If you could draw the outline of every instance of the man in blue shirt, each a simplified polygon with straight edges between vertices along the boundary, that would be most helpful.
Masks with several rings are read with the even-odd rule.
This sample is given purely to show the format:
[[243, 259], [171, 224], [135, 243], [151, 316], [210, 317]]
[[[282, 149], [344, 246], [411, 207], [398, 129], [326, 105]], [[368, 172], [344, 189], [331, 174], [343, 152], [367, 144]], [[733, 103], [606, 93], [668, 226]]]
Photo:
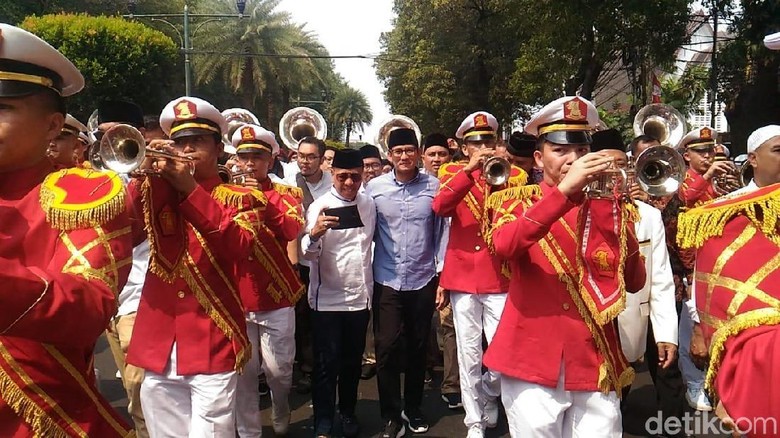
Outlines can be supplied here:
[[[381, 414], [386, 425], [382, 437], [395, 438], [404, 434], [405, 426], [401, 421], [405, 421], [414, 433], [425, 433], [428, 429], [428, 424], [420, 410], [422, 398], [431, 318], [435, 307], [445, 307], [447, 299], [443, 292], [437, 295], [435, 278], [437, 249], [441, 235], [443, 221], [434, 214], [431, 205], [439, 186], [438, 178], [420, 172], [416, 166], [420, 156], [418, 140], [414, 130], [402, 128], [391, 131], [388, 140], [389, 155], [396, 166], [392, 172], [376, 177], [367, 185], [367, 192], [374, 200], [377, 210], [373, 268], [375, 284], [372, 309], [374, 321], [375, 348], [377, 360], [377, 378]], [[400, 373], [405, 372], [403, 407], [401, 402]], [[405, 355], [400, 351], [402, 335], [407, 349]], [[407, 361], [403, 366], [400, 362], [404, 355]]]

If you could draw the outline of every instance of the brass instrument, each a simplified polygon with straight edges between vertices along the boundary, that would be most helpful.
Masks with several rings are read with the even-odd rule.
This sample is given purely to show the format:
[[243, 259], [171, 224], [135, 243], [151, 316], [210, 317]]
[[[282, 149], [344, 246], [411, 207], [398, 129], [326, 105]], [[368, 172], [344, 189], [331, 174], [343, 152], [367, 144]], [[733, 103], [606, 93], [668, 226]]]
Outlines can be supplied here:
[[[128, 174], [137, 170], [142, 164], [145, 158], [159, 158], [191, 162], [191, 158], [151, 149], [146, 146], [145, 140], [140, 131], [130, 125], [118, 124], [107, 130], [101, 139], [99, 145], [93, 145], [90, 152], [90, 161], [93, 167], [98, 170], [110, 170], [122, 174]], [[194, 171], [194, 167], [190, 168]]]
[[742, 187], [746, 187], [753, 180], [754, 176], [754, 171], [753, 167], [749, 161], [745, 161], [739, 168], [738, 172], [739, 178], [740, 184], [741, 182]]
[[510, 176], [511, 168], [510, 162], [504, 158], [495, 156], [485, 159], [483, 166], [482, 174], [488, 184], [494, 186], [499, 186], [507, 182]]
[[218, 165], [218, 175], [223, 183], [228, 184], [244, 185], [246, 178], [254, 173], [250, 171], [245, 171], [235, 172], [231, 171], [227, 166], [223, 165]]
[[643, 107], [638, 111], [634, 119], [633, 128], [635, 136], [644, 135], [648, 135], [658, 140], [661, 145], [676, 147], [685, 134], [686, 128], [685, 118], [674, 107], [664, 104], [651, 104]]
[[409, 117], [401, 115], [391, 115], [390, 117], [384, 120], [379, 129], [375, 138], [375, 143], [379, 148], [383, 156], [387, 157], [389, 150], [388, 142], [390, 132], [395, 129], [402, 128], [412, 129], [414, 131], [418, 141], [418, 145], [420, 145], [422, 136], [418, 125]]
[[322, 140], [326, 139], [327, 133], [327, 124], [323, 116], [315, 110], [307, 107], [297, 107], [289, 110], [281, 117], [279, 124], [279, 135], [284, 144], [291, 150], [297, 151], [298, 147], [298, 142], [305, 137], [312, 136]]
[[624, 168], [616, 167], [613, 161], [609, 168], [599, 173], [594, 180], [587, 185], [584, 189], [586, 196], [591, 199], [614, 199], [620, 197], [628, 196], [630, 192], [628, 173]]
[[629, 185], [635, 180], [645, 192], [652, 196], [663, 197], [677, 192], [685, 177], [686, 169], [683, 157], [673, 148], [669, 146], [655, 146], [647, 149], [632, 161], [629, 170]]
[[253, 113], [243, 108], [233, 108], [224, 110], [221, 114], [222, 114], [228, 124], [227, 132], [223, 134], [223, 143], [228, 150], [232, 150], [232, 135], [237, 129], [245, 124], [252, 124], [259, 125], [259, 121]]
[[739, 169], [725, 155], [717, 154], [713, 162], [717, 162], [728, 161], [730, 165], [730, 171], [713, 176], [711, 183], [716, 193], [721, 196], [737, 190], [747, 185], [741, 182], [741, 169]]

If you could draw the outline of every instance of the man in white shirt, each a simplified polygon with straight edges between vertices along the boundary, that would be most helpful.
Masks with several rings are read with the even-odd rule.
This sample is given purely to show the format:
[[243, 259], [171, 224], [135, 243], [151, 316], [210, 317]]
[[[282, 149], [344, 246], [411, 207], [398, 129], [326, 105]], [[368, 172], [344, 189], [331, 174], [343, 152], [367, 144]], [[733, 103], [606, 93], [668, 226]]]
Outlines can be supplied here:
[[[333, 162], [333, 187], [329, 192], [311, 203], [308, 210], [306, 232], [301, 243], [304, 258], [309, 261], [311, 274], [308, 292], [308, 303], [312, 310], [312, 322], [314, 361], [312, 396], [316, 437], [330, 437], [334, 419], [337, 387], [343, 434], [347, 437], [357, 436], [360, 428], [354, 415], [361, 369], [361, 357], [364, 350], [373, 283], [371, 248], [376, 220], [376, 212], [373, 200], [368, 196], [359, 192], [362, 178], [363, 164], [360, 152], [349, 149], [336, 151]], [[338, 216], [325, 215], [325, 210], [341, 207], [356, 207], [361, 225], [342, 223]]]

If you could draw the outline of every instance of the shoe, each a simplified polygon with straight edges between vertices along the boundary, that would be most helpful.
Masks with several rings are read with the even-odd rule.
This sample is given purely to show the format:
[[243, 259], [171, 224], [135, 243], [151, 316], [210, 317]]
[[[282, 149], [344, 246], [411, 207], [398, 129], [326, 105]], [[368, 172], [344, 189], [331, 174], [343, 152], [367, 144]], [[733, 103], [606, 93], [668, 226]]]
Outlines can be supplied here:
[[269, 394], [270, 393], [270, 389], [266, 382], [265, 381], [261, 381], [258, 386], [258, 391], [261, 396], [265, 396]]
[[296, 392], [299, 394], [307, 394], [311, 392], [312, 382], [310, 374], [306, 373], [296, 382]]
[[361, 369], [361, 379], [363, 380], [367, 380], [372, 378], [376, 373], [376, 365], [374, 364], [364, 364]]
[[467, 438], [484, 438], [484, 431], [481, 426], [477, 425], [474, 425], [469, 428], [467, 435]]
[[442, 394], [441, 399], [446, 403], [448, 408], [453, 410], [461, 408], [463, 407], [461, 395], [460, 393], [450, 393], [448, 394]]
[[413, 433], [419, 434], [426, 433], [429, 429], [428, 423], [418, 408], [413, 410], [409, 410], [409, 414], [407, 416], [406, 410], [402, 411], [401, 416], [404, 421], [407, 422], [409, 428]]
[[115, 378], [117, 379], [121, 379], [121, 374], [119, 370], [117, 370], [115, 374]]
[[692, 408], [698, 411], [704, 411], [708, 412], [713, 410], [710, 400], [703, 389], [702, 385], [690, 384], [687, 389], [685, 395], [686, 400], [691, 407]]
[[487, 401], [484, 407], [483, 413], [483, 417], [487, 428], [494, 428], [497, 426], [499, 413], [498, 404], [496, 399], [492, 399]]
[[399, 438], [405, 435], [405, 426], [402, 422], [400, 423], [393, 420], [389, 420], [386, 424], [381, 434], [380, 433], [380, 438]]
[[424, 382], [424, 383], [429, 384], [433, 381], [433, 372], [434, 372], [433, 368], [427, 368], [425, 373]]
[[360, 431], [360, 426], [355, 416], [353, 415], [342, 415], [341, 417], [342, 431], [344, 438], [353, 438], [358, 436]]
[[288, 408], [287, 413], [281, 414], [272, 413], [272, 425], [274, 432], [276, 436], [283, 436], [287, 435], [289, 429], [290, 417], [290, 413]]

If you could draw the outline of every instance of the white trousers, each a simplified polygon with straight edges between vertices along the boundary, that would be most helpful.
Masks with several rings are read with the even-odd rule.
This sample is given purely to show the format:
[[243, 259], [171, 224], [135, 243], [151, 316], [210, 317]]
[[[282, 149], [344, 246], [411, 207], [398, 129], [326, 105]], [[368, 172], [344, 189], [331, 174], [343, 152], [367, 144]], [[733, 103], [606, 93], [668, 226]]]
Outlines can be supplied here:
[[[679, 354], [678, 365], [681, 371], [683, 379], [688, 387], [696, 387], [700, 388], [704, 385], [705, 377], [705, 372], [697, 368], [693, 363], [690, 356], [690, 343], [692, 335], [693, 326], [693, 322], [688, 311], [684, 308], [681, 313], [679, 327]], [[684, 306], [688, 305], [685, 302]]]
[[465, 414], [464, 423], [466, 427], [479, 426], [484, 430], [483, 407], [488, 400], [496, 399], [500, 394], [500, 374], [490, 370], [482, 374], [482, 336], [483, 330], [489, 344], [492, 340], [494, 335], [506, 301], [506, 293], [484, 294], [476, 294], [452, 291], [450, 295], [451, 300], [456, 337], [461, 394]]
[[552, 388], [501, 375], [501, 397], [507, 415], [510, 433], [512, 438], [571, 438], [575, 437], [588, 438], [620, 438], [622, 434], [622, 423], [619, 398], [614, 391], [606, 395], [597, 391], [568, 391], [564, 389], [564, 371], [562, 366], [557, 387]]
[[272, 399], [272, 421], [288, 421], [290, 412], [288, 399], [292, 382], [293, 366], [295, 355], [295, 318], [293, 306], [264, 312], [250, 312], [246, 315], [248, 336], [252, 346], [252, 356], [238, 379], [236, 411], [236, 420], [238, 435], [242, 438], [257, 438], [261, 436], [262, 426], [259, 405], [260, 396], [258, 391], [259, 375], [262, 370], [266, 377]]
[[176, 369], [176, 344], [174, 344], [168, 366], [163, 375], [146, 370], [140, 393], [142, 408], [150, 438], [186, 437], [193, 438], [235, 438], [235, 423], [234, 418], [236, 378], [235, 371], [213, 374], [201, 374], [189, 376], [178, 376]]

